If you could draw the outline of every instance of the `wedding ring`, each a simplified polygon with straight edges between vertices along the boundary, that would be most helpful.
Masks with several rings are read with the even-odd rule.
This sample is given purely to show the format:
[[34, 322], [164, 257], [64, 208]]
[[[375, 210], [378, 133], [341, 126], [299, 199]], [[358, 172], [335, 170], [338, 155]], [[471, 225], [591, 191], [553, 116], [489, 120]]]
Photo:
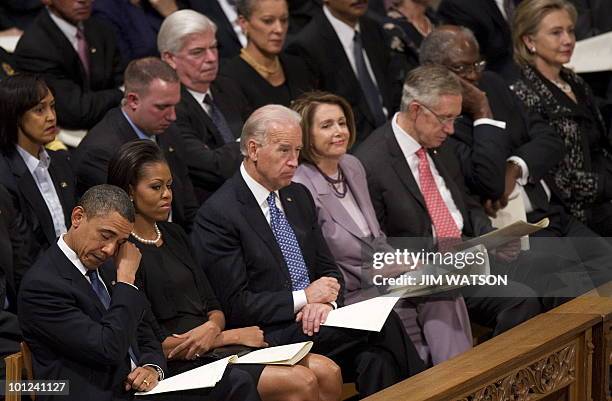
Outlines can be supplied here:
[[145, 379], [144, 378], [143, 383], [145, 386], [146, 388], [149, 384], [149, 382]]
[[199, 358], [201, 356], [197, 353], [195, 353], [196, 358]]

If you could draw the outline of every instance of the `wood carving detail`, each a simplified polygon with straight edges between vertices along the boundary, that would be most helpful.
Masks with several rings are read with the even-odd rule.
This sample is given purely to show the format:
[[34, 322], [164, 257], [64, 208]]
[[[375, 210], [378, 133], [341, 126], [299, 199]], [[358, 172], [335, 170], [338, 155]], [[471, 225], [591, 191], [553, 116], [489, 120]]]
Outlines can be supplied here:
[[517, 370], [506, 376], [461, 399], [454, 401], [527, 401], [536, 400], [559, 389], [564, 387], [575, 380], [576, 350], [576, 345], [572, 344], [522, 369]]

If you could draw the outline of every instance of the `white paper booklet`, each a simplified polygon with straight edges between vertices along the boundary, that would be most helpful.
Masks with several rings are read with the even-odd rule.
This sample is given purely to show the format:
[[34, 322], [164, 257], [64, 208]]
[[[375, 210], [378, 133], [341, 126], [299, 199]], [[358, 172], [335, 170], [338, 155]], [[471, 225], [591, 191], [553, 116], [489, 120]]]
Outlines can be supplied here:
[[356, 303], [333, 310], [329, 313], [327, 319], [323, 325], [328, 326], [339, 327], [379, 332], [382, 328], [388, 316], [397, 302], [401, 298], [398, 296], [381, 296]]
[[235, 361], [230, 362], [236, 364], [260, 364], [283, 365], [294, 365], [310, 352], [313, 345], [312, 341], [298, 343], [285, 345], [259, 349], [240, 357]]
[[565, 66], [572, 69], [577, 73], [585, 73], [612, 70], [612, 32], [608, 32], [597, 36], [582, 40], [577, 42], [575, 48], [571, 61]]

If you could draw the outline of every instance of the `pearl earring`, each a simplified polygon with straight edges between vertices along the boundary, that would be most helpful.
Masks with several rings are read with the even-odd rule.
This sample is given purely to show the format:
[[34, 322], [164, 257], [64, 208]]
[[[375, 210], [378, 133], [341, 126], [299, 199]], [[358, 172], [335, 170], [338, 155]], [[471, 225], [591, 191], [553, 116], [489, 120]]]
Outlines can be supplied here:
[[536, 49], [534, 45], [530, 50], [532, 54], [533, 52], [535, 54], [536, 53]]

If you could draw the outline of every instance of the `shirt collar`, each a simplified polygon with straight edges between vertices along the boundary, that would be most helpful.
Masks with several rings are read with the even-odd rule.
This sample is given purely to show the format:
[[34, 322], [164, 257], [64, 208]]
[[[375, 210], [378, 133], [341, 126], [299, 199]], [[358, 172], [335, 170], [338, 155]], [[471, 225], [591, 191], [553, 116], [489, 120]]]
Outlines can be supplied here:
[[399, 125], [397, 121], [400, 113], [399, 112], [394, 115], [392, 119], [392, 129], [396, 139], [403, 153], [406, 158], [415, 154], [422, 146], [407, 132]]
[[77, 28], [76, 26], [70, 23], [64, 19], [56, 15], [47, 8], [47, 12], [48, 12], [52, 20], [58, 27], [65, 36], [71, 41], [76, 40]]
[[210, 89], [204, 93], [195, 91], [188, 88], [186, 88], [187, 90], [194, 98], [198, 103], [198, 104], [202, 105], [204, 101], [206, 95], [209, 95], [212, 99], [213, 97]]
[[[270, 191], [250, 176], [245, 167], [243, 162], [240, 167], [240, 172], [248, 187], [254, 196], [256, 200], [258, 205], [267, 205], [267, 199], [270, 193]], [[274, 191], [278, 200], [279, 195], [278, 191]]]
[[337, 35], [344, 49], [352, 49], [352, 45], [355, 33], [355, 31], [359, 31], [359, 22], [354, 28], [350, 26], [344, 22], [335, 17], [328, 8], [327, 6], [323, 6], [323, 10], [325, 15], [329, 21]]
[[63, 238], [65, 234], [59, 236], [57, 243], [59, 248], [65, 255], [69, 260], [77, 269], [85, 277], [89, 269], [86, 268], [78, 257], [74, 250], [71, 249], [66, 243]]
[[156, 142], [155, 139], [155, 135], [149, 135], [145, 133], [136, 126], [124, 110], [121, 107], [121, 111], [124, 116], [128, 122], [139, 138], [140, 139], [153, 140], [151, 141]]
[[39, 167], [43, 168], [48, 169], [50, 162], [50, 158], [44, 147], [43, 147], [39, 153], [39, 157], [38, 159], [22, 148], [17, 144], [17, 150], [21, 157], [24, 161], [27, 167], [31, 174], [34, 174], [35, 169]]

